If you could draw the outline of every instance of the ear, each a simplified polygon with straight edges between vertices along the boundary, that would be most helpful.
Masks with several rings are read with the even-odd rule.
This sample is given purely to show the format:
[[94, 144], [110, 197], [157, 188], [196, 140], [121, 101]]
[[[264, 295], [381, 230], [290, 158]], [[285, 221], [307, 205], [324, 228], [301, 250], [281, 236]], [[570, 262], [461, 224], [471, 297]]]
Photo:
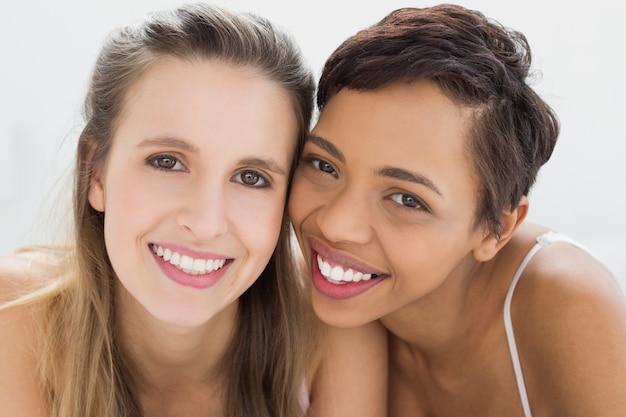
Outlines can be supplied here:
[[485, 262], [492, 259], [497, 253], [512, 237], [525, 218], [528, 212], [529, 203], [527, 197], [523, 195], [517, 207], [511, 211], [504, 210], [501, 217], [502, 225], [501, 233], [499, 237], [490, 232], [486, 234], [475, 249], [473, 251], [473, 255], [475, 259], [481, 262]]
[[[90, 181], [88, 193], [88, 199], [93, 209], [100, 212], [105, 212], [105, 195], [104, 186], [102, 180], [103, 170], [102, 163], [96, 163], [93, 167], [90, 178]], [[94, 142], [88, 145], [89, 146], [86, 157], [86, 163], [91, 163], [96, 149], [96, 143]]]

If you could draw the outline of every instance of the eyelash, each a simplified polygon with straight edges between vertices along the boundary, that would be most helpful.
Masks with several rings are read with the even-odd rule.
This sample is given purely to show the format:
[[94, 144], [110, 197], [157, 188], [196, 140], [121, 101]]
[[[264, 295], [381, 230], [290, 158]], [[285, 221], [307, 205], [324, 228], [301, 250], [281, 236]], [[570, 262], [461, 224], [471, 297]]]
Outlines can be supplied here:
[[[430, 208], [419, 198], [409, 193], [397, 192], [392, 194], [387, 198], [395, 204], [400, 208], [404, 210], [415, 211], [422, 211], [431, 212]], [[410, 206], [403, 203], [404, 198], [409, 198], [415, 202], [416, 206], [414, 207]], [[395, 200], [394, 196], [400, 196], [400, 202]]]
[[[247, 187], [254, 188], [270, 188], [271, 184], [269, 180], [263, 175], [257, 171], [249, 169], [244, 169], [233, 176], [233, 181]], [[262, 181], [262, 184], [258, 185], [259, 184], [246, 184], [244, 181], [242, 176], [247, 174], [251, 174], [257, 177], [258, 180]]]
[[[304, 158], [303, 156], [302, 161], [313, 168], [314, 170], [318, 171], [323, 174], [327, 174], [337, 178], [338, 175], [336, 170], [332, 164], [318, 157], [309, 156]], [[321, 163], [327, 165], [333, 172], [324, 171], [324, 170], [320, 168]]]
[[[167, 154], [161, 154], [149, 157], [146, 161], [151, 167], [160, 171], [180, 171], [187, 172], [187, 169], [183, 163], [177, 158], [171, 155]], [[163, 161], [168, 160], [173, 163], [173, 167], [164, 167], [159, 165], [159, 161]], [[176, 165], [180, 165], [182, 168], [174, 169]]]

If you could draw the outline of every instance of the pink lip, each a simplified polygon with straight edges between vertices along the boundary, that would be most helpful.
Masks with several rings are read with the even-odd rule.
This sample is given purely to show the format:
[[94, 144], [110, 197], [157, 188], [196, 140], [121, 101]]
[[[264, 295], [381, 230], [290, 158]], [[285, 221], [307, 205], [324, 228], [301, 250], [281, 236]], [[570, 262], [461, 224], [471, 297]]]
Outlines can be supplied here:
[[[223, 276], [232, 263], [232, 260], [228, 260], [223, 267], [215, 271], [206, 274], [194, 275], [188, 274], [158, 256], [149, 248], [150, 252], [153, 256], [158, 266], [167, 278], [180, 285], [199, 289], [203, 289], [211, 287], [217, 283]], [[196, 256], [199, 258], [207, 259], [210, 257], [205, 253], [198, 257], [199, 252], [190, 252], [189, 250], [181, 251], [189, 256]], [[178, 251], [180, 248], [169, 245], [167, 247]], [[216, 256], [210, 259], [218, 259], [224, 257]]]
[[367, 281], [351, 282], [336, 284], [329, 281], [323, 276], [316, 261], [318, 253], [324, 257], [343, 266], [355, 269], [365, 273], [380, 274], [380, 272], [374, 270], [370, 267], [350, 257], [337, 253], [327, 246], [315, 241], [309, 240], [312, 248], [311, 251], [310, 265], [313, 285], [317, 291], [329, 298], [337, 300], [346, 300], [358, 296], [384, 280], [388, 275], [382, 273], [379, 277], [373, 278]]

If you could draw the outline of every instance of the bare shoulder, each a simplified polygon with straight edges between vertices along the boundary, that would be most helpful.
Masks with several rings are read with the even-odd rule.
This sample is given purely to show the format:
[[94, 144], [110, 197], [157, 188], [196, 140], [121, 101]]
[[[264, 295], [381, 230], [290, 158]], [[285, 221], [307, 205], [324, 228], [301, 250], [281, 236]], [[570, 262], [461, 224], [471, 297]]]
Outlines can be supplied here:
[[67, 274], [71, 257], [71, 249], [64, 246], [34, 246], [21, 249], [10, 255], [0, 256], [0, 305], [13, 300], [34, 290], [39, 289], [56, 280], [60, 279]]
[[0, 310], [0, 370], [0, 416], [45, 416], [44, 397], [39, 383], [38, 364], [38, 358], [41, 352], [38, 337], [37, 315], [31, 306], [17, 306]]
[[551, 415], [585, 416], [594, 415], [611, 416], [626, 415], [626, 344], [626, 300], [617, 281], [606, 267], [586, 251], [566, 242], [555, 241], [539, 250], [524, 271], [513, 298], [512, 312], [517, 344], [532, 403], [534, 394], [536, 402]]
[[335, 328], [319, 323], [319, 337], [317, 343], [316, 359], [312, 364], [309, 380], [310, 392], [310, 406], [308, 415], [329, 417], [338, 416], [368, 416], [375, 417], [386, 415], [387, 399], [387, 369], [388, 365], [387, 332], [379, 322], [372, 322], [360, 327], [352, 328]]
[[61, 282], [69, 270], [70, 249], [63, 247], [42, 247], [27, 247], [11, 255], [0, 257], [0, 370], [0, 415], [24, 417], [47, 416], [48, 412], [39, 374], [39, 359], [42, 353], [41, 326], [45, 318], [43, 298], [27, 298], [32, 294], [42, 295], [51, 288], [50, 284]]

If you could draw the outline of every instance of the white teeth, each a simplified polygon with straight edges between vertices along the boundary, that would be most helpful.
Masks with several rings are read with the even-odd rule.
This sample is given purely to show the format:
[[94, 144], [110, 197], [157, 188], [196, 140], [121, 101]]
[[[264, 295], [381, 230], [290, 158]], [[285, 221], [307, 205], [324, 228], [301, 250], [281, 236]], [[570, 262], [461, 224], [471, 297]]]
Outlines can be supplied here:
[[336, 267], [333, 267], [330, 274], [330, 278], [337, 281], [343, 280], [342, 279], [344, 275], [344, 269], [338, 266], [334, 266]]
[[349, 270], [345, 272], [343, 276], [343, 279], [346, 281], [353, 281], [354, 276], [355, 274], [353, 270], [351, 269], [347, 269]]
[[179, 265], [181, 260], [181, 256], [180, 254], [176, 252], [172, 252], [169, 262], [173, 265], [177, 266]]
[[206, 260], [202, 259], [196, 259], [194, 260], [193, 261], [193, 270], [196, 271], [200, 272], [205, 270], [206, 268]]
[[152, 250], [155, 254], [171, 264], [177, 267], [186, 273], [193, 275], [197, 275], [209, 273], [217, 270], [223, 267], [226, 261], [225, 259], [195, 259], [186, 255], [182, 255], [177, 252], [173, 251], [168, 248], [164, 248], [156, 245], [152, 245]]
[[367, 274], [351, 269], [345, 270], [340, 266], [331, 267], [329, 263], [323, 260], [319, 254], [317, 260], [319, 269], [322, 275], [330, 281], [335, 283], [356, 282], [369, 280], [375, 275], [371, 274]]
[[[329, 264], [327, 262], [323, 262], [321, 266], [320, 265], [320, 269], [322, 273], [325, 277], [329, 277], [331, 272], [331, 268]], [[321, 258], [317, 258], [320, 259], [321, 261]]]
[[188, 270], [192, 269], [194, 263], [194, 259], [188, 256], [184, 255], [182, 255], [180, 259], [179, 267], [182, 269], [186, 269]]

